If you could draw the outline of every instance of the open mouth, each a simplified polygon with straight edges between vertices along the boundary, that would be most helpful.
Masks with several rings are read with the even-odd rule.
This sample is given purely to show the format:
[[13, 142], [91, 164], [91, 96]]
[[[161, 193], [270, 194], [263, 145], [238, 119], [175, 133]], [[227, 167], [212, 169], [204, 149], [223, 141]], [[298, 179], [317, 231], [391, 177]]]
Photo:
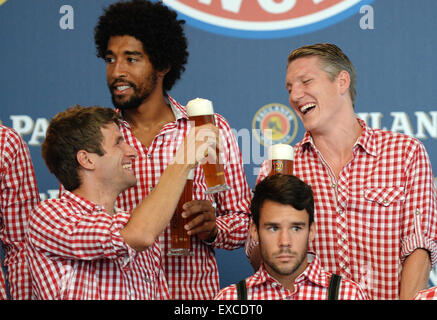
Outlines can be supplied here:
[[126, 163], [128, 164], [124, 164], [123, 163], [122, 168], [128, 170], [132, 170], [132, 164], [130, 163]]
[[121, 85], [119, 86], [114, 86], [113, 89], [113, 93], [117, 95], [121, 95], [125, 93], [131, 88], [133, 87], [129, 85]]
[[111, 86], [113, 94], [120, 95], [121, 95], [127, 92], [129, 89], [134, 88], [135, 88], [135, 85], [129, 81], [123, 80], [122, 81], [118, 79], [114, 81]]
[[309, 104], [306, 104], [300, 107], [301, 114], [302, 112], [304, 115], [308, 113], [308, 112], [316, 107], [316, 104], [312, 103], [307, 103]]
[[132, 87], [128, 85], [124, 85], [122, 86], [116, 86], [116, 88], [115, 86], [116, 90], [123, 91], [128, 89]]

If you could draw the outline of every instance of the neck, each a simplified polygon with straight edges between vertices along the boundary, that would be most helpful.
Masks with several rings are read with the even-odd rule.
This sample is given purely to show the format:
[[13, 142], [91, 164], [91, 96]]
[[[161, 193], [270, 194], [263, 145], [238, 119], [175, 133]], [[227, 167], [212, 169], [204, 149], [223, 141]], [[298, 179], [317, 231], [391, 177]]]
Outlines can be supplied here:
[[317, 148], [321, 153], [332, 169], [337, 177], [344, 166], [352, 159], [353, 153], [353, 147], [361, 134], [362, 128], [355, 117], [336, 122], [336, 125], [331, 128], [330, 131], [324, 132], [311, 132], [314, 143]]
[[156, 126], [157, 123], [167, 123], [175, 119], [171, 109], [167, 103], [164, 96], [161, 91], [156, 90], [146, 99], [145, 99], [139, 107], [135, 109], [130, 109], [123, 111], [123, 116], [125, 120], [129, 123], [132, 128], [146, 128]]
[[307, 258], [305, 258], [300, 265], [297, 270], [290, 274], [280, 274], [271, 270], [266, 264], [265, 267], [268, 273], [280, 283], [286, 289], [292, 291], [294, 291], [294, 283], [297, 277], [301, 275], [309, 265]]
[[318, 149], [328, 148], [335, 151], [340, 153], [344, 150], [350, 150], [353, 146], [361, 134], [362, 129], [355, 117], [354, 119], [347, 124], [346, 125], [342, 124], [336, 125], [331, 131], [324, 133], [315, 133], [311, 132], [314, 142]]
[[114, 209], [116, 200], [119, 194], [119, 192], [109, 190], [107, 186], [90, 185], [83, 182], [80, 187], [72, 191], [75, 194], [85, 199], [95, 203], [99, 205], [103, 206], [108, 214], [113, 215], [114, 213]]

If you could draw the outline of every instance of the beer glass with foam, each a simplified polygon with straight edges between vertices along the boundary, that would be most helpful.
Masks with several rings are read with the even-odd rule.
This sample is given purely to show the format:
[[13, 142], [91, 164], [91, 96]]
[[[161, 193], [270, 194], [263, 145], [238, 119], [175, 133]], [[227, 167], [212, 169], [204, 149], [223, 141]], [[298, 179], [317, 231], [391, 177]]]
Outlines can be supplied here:
[[292, 175], [293, 173], [293, 161], [294, 151], [292, 146], [285, 144], [276, 144], [271, 147], [270, 151], [271, 169], [269, 175], [279, 174]]
[[[231, 188], [226, 184], [224, 169], [224, 167], [220, 160], [218, 145], [215, 150], [215, 154], [211, 158], [209, 154], [207, 162], [201, 165], [204, 173], [207, 186], [206, 194], [216, 193], [228, 190]], [[207, 99], [197, 98], [189, 101], [186, 107], [190, 121], [194, 122], [196, 127], [209, 123], [216, 125], [214, 116], [213, 103]]]

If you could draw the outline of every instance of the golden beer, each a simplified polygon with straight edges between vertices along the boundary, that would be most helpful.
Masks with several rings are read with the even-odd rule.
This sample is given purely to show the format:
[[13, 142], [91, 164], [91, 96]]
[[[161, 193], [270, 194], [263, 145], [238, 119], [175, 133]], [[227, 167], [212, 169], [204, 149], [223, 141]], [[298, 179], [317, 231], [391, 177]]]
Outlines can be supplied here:
[[289, 160], [271, 160], [272, 162], [272, 167], [268, 176], [276, 174], [293, 175], [293, 161]]
[[187, 202], [192, 201], [193, 190], [193, 186], [194, 170], [191, 170], [175, 211], [170, 223], [171, 241], [169, 250], [167, 255], [176, 256], [181, 256], [192, 255], [193, 253], [191, 250], [191, 237], [187, 233], [184, 227], [193, 217], [183, 218], [181, 214], [183, 211], [182, 206]]
[[[215, 160], [213, 163], [209, 162], [202, 164], [202, 168], [204, 173], [207, 187], [206, 194], [215, 193], [225, 191], [230, 189], [226, 182], [223, 164], [220, 163], [219, 150], [216, 146], [215, 155]], [[190, 121], [194, 122], [196, 127], [209, 123], [216, 125], [214, 115], [213, 107], [211, 101], [204, 99], [197, 98], [188, 102], [187, 107], [187, 111]]]
[[282, 144], [276, 144], [271, 147], [270, 156], [271, 164], [271, 168], [268, 175], [280, 174], [293, 175], [293, 158], [294, 154], [293, 149], [290, 145]]

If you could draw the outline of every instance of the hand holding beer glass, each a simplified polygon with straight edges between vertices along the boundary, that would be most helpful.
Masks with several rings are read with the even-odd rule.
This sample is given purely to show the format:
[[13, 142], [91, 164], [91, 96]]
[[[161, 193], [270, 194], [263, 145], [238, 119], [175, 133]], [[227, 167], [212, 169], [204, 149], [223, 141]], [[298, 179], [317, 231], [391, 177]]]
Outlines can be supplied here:
[[269, 176], [280, 173], [280, 174], [291, 175], [293, 174], [293, 161], [294, 151], [292, 146], [285, 144], [276, 144], [271, 147], [270, 152], [271, 168], [269, 174]]
[[[207, 187], [206, 194], [217, 193], [231, 189], [226, 183], [225, 179], [224, 166], [220, 161], [219, 150], [216, 146], [215, 155], [212, 155], [212, 162], [209, 154], [208, 156], [209, 160], [201, 165], [204, 172]], [[209, 123], [216, 125], [214, 115], [213, 105], [211, 101], [205, 99], [197, 98], [189, 101], [186, 107], [190, 121], [194, 121], [196, 127]]]

